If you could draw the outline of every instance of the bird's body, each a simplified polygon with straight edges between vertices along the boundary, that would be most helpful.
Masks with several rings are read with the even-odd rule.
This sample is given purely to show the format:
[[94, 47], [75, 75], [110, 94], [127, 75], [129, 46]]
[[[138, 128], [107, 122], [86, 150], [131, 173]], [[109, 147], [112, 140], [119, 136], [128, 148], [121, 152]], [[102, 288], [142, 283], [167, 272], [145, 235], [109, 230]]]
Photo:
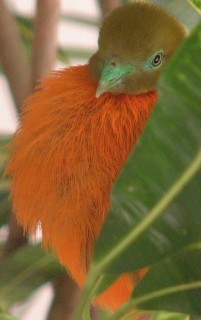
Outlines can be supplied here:
[[[157, 93], [154, 85], [150, 86], [145, 91], [146, 83], [137, 92], [136, 85], [133, 95], [129, 90], [121, 89], [127, 85], [121, 83], [105, 88], [105, 78], [102, 83], [96, 98], [97, 82], [97, 77], [99, 73], [100, 63], [96, 67], [96, 60], [101, 58], [103, 63], [103, 54], [97, 53], [90, 61], [89, 65], [73, 67], [53, 73], [46, 77], [26, 103], [22, 115], [22, 122], [13, 144], [13, 151], [7, 172], [12, 176], [12, 186], [13, 206], [19, 221], [29, 233], [34, 233], [40, 224], [44, 243], [52, 247], [77, 283], [82, 287], [93, 255], [94, 246], [110, 207], [110, 198], [111, 190], [116, 179], [129, 156], [132, 149], [138, 139], [157, 100]], [[115, 310], [128, 299], [141, 275], [141, 272], [134, 274], [125, 274], [112, 286], [96, 300], [103, 307]], [[113, 57], [109, 53], [109, 60], [114, 67], [119, 60], [118, 54]], [[125, 73], [132, 75], [130, 66]], [[103, 91], [111, 91], [102, 95]], [[150, 70], [147, 75], [150, 79]], [[146, 63], [147, 57], [143, 57]], [[162, 49], [160, 44], [158, 50]]]
[[[95, 241], [109, 211], [111, 189], [115, 180], [126, 161], [137, 139], [142, 131], [148, 117], [156, 101], [156, 91], [138, 96], [124, 95], [119, 96], [108, 93], [98, 99], [95, 98], [96, 82], [91, 79], [87, 66], [78, 66], [57, 72], [44, 80], [35, 93], [30, 97], [22, 117], [22, 124], [14, 143], [14, 157], [10, 164], [10, 170], [18, 173], [12, 178], [15, 189], [13, 196], [13, 201], [18, 219], [28, 232], [34, 232], [40, 222], [43, 234], [43, 241], [48, 244], [58, 253], [60, 261], [67, 267], [73, 277], [79, 284], [83, 285], [92, 255]], [[132, 291], [132, 284], [131, 280], [120, 294], [127, 297]], [[118, 302], [113, 302], [113, 308], [117, 308]], [[117, 301], [122, 299], [117, 296]]]

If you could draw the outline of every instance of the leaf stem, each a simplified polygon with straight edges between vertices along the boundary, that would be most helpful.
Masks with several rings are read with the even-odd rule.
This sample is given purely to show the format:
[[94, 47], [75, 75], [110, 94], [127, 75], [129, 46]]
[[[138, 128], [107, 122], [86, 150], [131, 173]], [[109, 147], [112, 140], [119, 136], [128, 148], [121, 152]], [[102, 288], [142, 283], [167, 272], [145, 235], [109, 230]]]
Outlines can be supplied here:
[[201, 7], [199, 7], [200, 5], [200, 3], [196, 5], [195, 1], [191, 0], [187, 0], [192, 7], [200, 14], [201, 14]]
[[143, 296], [134, 299], [123, 305], [116, 313], [111, 316], [108, 320], [120, 320], [122, 316], [128, 312], [133, 308], [144, 302], [146, 302], [155, 299], [159, 297], [165, 296], [177, 293], [184, 291], [187, 291], [201, 288], [201, 281], [197, 281], [199, 282], [194, 282], [185, 284], [181, 284], [176, 286], [164, 288], [147, 294]]
[[[87, 280], [83, 290], [83, 292], [78, 305], [77, 306], [73, 315], [72, 320], [76, 320], [80, 319], [87, 320], [86, 316], [87, 312], [85, 312], [95, 292], [98, 288], [102, 280], [103, 275], [99, 275], [99, 277], [96, 273], [90, 272], [90, 277], [87, 277]], [[83, 319], [82, 316], [83, 315], [85, 316]]]
[[83, 314], [82, 320], [91, 320], [90, 309], [90, 303], [88, 303], [87, 306], [86, 306], [84, 311]]
[[99, 264], [95, 265], [99, 272], [103, 272], [112, 261], [116, 258], [148, 228], [163, 212], [170, 204], [181, 192], [184, 188], [192, 179], [195, 175], [201, 168], [201, 149], [197, 155], [181, 176], [170, 188], [166, 193], [150, 212], [146, 216], [122, 241], [111, 251], [105, 257]]

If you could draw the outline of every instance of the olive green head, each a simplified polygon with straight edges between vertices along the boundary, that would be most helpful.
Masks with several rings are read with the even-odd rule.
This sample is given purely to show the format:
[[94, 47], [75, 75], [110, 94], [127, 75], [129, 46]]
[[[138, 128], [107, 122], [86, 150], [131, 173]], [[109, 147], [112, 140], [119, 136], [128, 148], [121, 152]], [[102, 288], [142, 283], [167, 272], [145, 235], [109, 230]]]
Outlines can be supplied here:
[[98, 43], [99, 47], [97, 52], [90, 58], [89, 65], [89, 69], [92, 77], [98, 81], [97, 96], [98, 97], [105, 92], [137, 94], [150, 91], [156, 89], [158, 80], [161, 73], [164, 69], [175, 51], [185, 37], [185, 29], [171, 14], [164, 9], [148, 1], [136, 1], [116, 9], [105, 18], [100, 30]]

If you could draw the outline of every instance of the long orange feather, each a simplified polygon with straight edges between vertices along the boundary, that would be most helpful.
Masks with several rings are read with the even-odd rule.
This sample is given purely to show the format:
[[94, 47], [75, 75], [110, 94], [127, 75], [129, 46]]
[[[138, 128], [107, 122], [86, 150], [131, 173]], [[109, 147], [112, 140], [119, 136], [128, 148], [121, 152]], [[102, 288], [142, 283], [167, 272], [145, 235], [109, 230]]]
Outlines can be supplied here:
[[[109, 211], [111, 190], [116, 179], [125, 163], [141, 133], [157, 99], [156, 91], [138, 95], [114, 94], [106, 93], [96, 100], [95, 95], [97, 83], [91, 79], [87, 66], [78, 66], [55, 72], [46, 77], [34, 93], [27, 101], [23, 109], [22, 122], [13, 143], [13, 151], [7, 172], [12, 178], [12, 190], [13, 204], [19, 223], [29, 232], [33, 234], [40, 225], [43, 236], [43, 242], [51, 246], [77, 283], [82, 287], [93, 255], [94, 244], [100, 233], [102, 226]], [[115, 310], [129, 298], [139, 279], [143, 275], [143, 271], [135, 274], [124, 274], [109, 288], [97, 298], [96, 302], [106, 308]]]

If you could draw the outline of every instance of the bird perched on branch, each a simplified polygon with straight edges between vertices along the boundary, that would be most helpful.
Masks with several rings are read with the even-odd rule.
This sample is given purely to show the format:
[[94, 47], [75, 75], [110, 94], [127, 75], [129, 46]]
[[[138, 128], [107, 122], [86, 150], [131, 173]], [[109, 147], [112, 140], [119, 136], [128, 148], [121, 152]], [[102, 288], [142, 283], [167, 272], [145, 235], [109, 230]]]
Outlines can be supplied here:
[[[94, 246], [110, 208], [110, 196], [113, 185], [140, 135], [157, 100], [157, 83], [160, 75], [184, 37], [185, 33], [183, 28], [171, 14], [154, 4], [144, 1], [137, 1], [116, 9], [104, 19], [99, 36], [99, 49], [90, 59], [88, 65], [72, 67], [50, 73], [38, 86], [35, 91], [25, 103], [22, 112], [21, 123], [14, 139], [12, 153], [7, 172], [12, 178], [11, 189], [13, 201], [13, 208], [19, 222], [27, 232], [34, 233], [39, 225], [42, 231], [44, 244], [51, 246], [74, 279], [81, 287], [84, 283], [93, 254]], [[123, 274], [115, 283], [97, 298], [96, 302], [104, 308], [115, 310], [129, 298], [137, 283], [144, 273], [140, 272]]]

